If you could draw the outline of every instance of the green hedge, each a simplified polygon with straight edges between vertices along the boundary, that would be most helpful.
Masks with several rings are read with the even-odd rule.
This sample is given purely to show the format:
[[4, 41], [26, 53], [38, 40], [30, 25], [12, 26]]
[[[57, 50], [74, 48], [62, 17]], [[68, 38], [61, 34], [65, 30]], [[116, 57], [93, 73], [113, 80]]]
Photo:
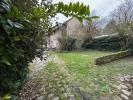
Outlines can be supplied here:
[[[7, 94], [15, 95], [18, 94], [19, 89], [22, 85], [27, 77], [29, 71], [28, 67], [28, 63], [32, 61], [35, 57], [35, 56], [42, 57], [43, 49], [40, 45], [41, 45], [39, 40], [39, 42], [35, 41], [38, 39], [37, 36], [37, 31], [33, 30], [34, 28], [27, 19], [23, 16], [16, 17], [17, 14], [13, 13], [18, 10], [17, 7], [13, 6], [12, 3], [7, 0], [3, 0], [1, 1], [0, 2], [0, 97], [2, 97], [6, 95]], [[35, 38], [32, 37], [35, 36]], [[18, 17], [19, 19], [16, 18]], [[15, 100], [17, 99], [12, 99]]]
[[[88, 49], [93, 49], [102, 50], [113, 51], [117, 51], [121, 50], [121, 44], [120, 46], [121, 39], [117, 36], [119, 35], [115, 35], [111, 36], [107, 36], [96, 38], [94, 38], [94, 39], [90, 41], [88, 40], [84, 41], [83, 45], [82, 46], [83, 48]], [[126, 49], [132, 49], [133, 47], [133, 42], [131, 42], [129, 46], [130, 47]]]

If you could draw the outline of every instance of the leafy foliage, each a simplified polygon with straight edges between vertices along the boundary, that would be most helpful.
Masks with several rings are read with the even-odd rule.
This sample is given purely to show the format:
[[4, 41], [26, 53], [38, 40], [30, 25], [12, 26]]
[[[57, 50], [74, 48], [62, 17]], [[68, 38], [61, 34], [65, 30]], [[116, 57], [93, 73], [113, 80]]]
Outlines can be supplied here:
[[[28, 70], [27, 65], [28, 67], [28, 62], [30, 61], [28, 56], [26, 56], [27, 51], [26, 51], [25, 47], [28, 47], [28, 44], [25, 42], [28, 42], [27, 40], [21, 32], [23, 32], [24, 28], [23, 24], [18, 22], [19, 21], [14, 21], [10, 20], [6, 13], [4, 12], [8, 12], [10, 8], [10, 2], [7, 2], [5, 1], [0, 3], [6, 6], [3, 7], [3, 6], [0, 7], [4, 9], [4, 10], [0, 12], [1, 13], [0, 18], [0, 53], [0, 82], [0, 95], [2, 95], [5, 93], [7, 93], [13, 91], [17, 91], [18, 86], [20, 86], [21, 82], [24, 80], [27, 75]], [[22, 21], [25, 23], [26, 23], [24, 20]], [[28, 41], [30, 42], [32, 41]]]
[[71, 3], [68, 5], [64, 4], [61, 2], [60, 1], [57, 7], [57, 12], [60, 12], [64, 14], [66, 16], [70, 16], [68, 15], [73, 16], [77, 17], [80, 21], [83, 21], [83, 19], [91, 20], [93, 18], [87, 16], [90, 15], [90, 10], [87, 8], [90, 8], [86, 6], [82, 3], [81, 5], [79, 2], [71, 4], [73, 3]]
[[77, 40], [68, 36], [64, 37], [66, 38], [59, 38], [59, 44], [60, 48], [58, 48], [62, 51], [71, 51], [75, 49], [76, 41]]
[[[129, 45], [132, 41], [130, 38], [132, 36], [133, 32], [133, 15], [132, 17], [133, 13], [133, 1], [131, 0], [123, 0], [123, 2], [121, 2], [121, 4], [117, 7], [118, 8], [114, 10], [112, 14], [112, 18], [115, 22], [114, 28], [117, 33], [119, 34], [121, 39], [123, 39], [124, 36], [124, 40], [122, 40], [121, 45], [121, 46], [123, 50], [127, 49]], [[126, 35], [128, 34], [130, 35], [126, 36], [126, 40], [125, 38], [125, 34]]]
[[[93, 39], [91, 40], [93, 41], [88, 40], [84, 41], [84, 44], [82, 46], [87, 49], [91, 49], [102, 50], [113, 51], [117, 51], [122, 50], [123, 45], [121, 45], [122, 41], [124, 43], [126, 43], [127, 36], [128, 37], [130, 36], [126, 35], [120, 37], [119, 35], [114, 35], [116, 36], [109, 36], [101, 37]], [[130, 42], [130, 44], [128, 44], [128, 48], [125, 49], [132, 49], [133, 47], [133, 42]], [[130, 39], [131, 40], [133, 40], [131, 36]]]
[[[43, 52], [45, 49], [46, 39], [45, 35], [47, 35], [46, 33], [49, 29], [51, 26], [50, 20], [53, 17], [58, 13], [62, 13], [67, 16], [70, 15], [70, 16], [74, 16], [81, 20], [82, 16], [84, 18], [89, 18], [89, 8], [84, 8], [87, 7], [82, 4], [81, 6], [79, 3], [75, 4], [66, 5], [62, 3], [57, 4], [53, 4], [47, 0], [42, 0], [41, 4], [36, 0], [10, 0], [1, 0], [0, 3], [0, 77], [0, 96], [2, 96], [9, 93], [14, 94], [16, 94], [18, 89], [23, 83], [27, 76], [28, 72], [28, 63], [30, 62], [37, 56], [42, 59]], [[81, 12], [82, 9], [82, 14]]]

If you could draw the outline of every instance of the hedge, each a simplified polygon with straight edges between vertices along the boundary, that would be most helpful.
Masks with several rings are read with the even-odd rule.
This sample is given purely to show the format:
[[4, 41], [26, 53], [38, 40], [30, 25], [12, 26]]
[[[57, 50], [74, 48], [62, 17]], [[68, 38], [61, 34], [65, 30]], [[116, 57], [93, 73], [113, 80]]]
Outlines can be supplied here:
[[[82, 47], [86, 49], [95, 49], [100, 50], [115, 51], [120, 51], [122, 47], [121, 46], [120, 44], [121, 40], [118, 35], [114, 35], [110, 36], [105, 36], [97, 38], [93, 38], [90, 42], [89, 40], [84, 41], [84, 42], [82, 46]], [[133, 47], [133, 42], [131, 42], [129, 46], [130, 47], [126, 49], [132, 49]]]
[[[37, 43], [38, 38], [37, 29], [36, 29], [32, 26], [30, 21], [24, 16], [20, 16], [19, 13], [19, 9], [15, 6], [11, 5], [13, 4], [7, 0], [1, 0], [0, 3], [0, 97], [2, 97], [8, 94], [10, 94], [13, 98], [13, 100], [15, 100], [17, 93], [18, 95], [19, 90], [27, 78], [29, 70], [28, 68], [28, 64], [37, 56], [41, 58], [42, 57], [43, 49], [42, 47], [41, 49], [41, 44], [39, 40]], [[14, 12], [18, 10], [18, 14]], [[19, 15], [19, 16], [16, 17], [17, 14]]]

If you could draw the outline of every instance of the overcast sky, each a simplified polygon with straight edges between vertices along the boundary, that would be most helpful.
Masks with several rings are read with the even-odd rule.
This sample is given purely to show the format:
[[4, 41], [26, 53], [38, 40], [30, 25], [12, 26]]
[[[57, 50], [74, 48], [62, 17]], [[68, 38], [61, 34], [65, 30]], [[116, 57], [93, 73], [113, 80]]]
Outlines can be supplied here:
[[[82, 3], [82, 1], [85, 5], [89, 5], [90, 6], [90, 10], [93, 11], [93, 10], [96, 11], [97, 15], [102, 16], [100, 17], [105, 17], [109, 15], [109, 13], [113, 10], [120, 4], [119, 0], [53, 0], [54, 3], [56, 3], [60, 1], [61, 1], [67, 4], [70, 2], [78, 2], [78, 1]], [[61, 22], [63, 22], [67, 20], [67, 18], [60, 14], [58, 14], [57, 18], [58, 16], [58, 21]]]

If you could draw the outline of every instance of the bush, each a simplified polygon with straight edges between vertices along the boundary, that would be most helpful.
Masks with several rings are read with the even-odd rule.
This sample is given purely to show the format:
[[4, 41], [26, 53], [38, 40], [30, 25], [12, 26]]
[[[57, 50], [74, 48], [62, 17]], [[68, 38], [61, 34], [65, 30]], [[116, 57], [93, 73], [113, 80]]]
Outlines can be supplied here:
[[[122, 41], [127, 38], [126, 37], [126, 36], [122, 38], [124, 39], [122, 39], [117, 35], [113, 35], [111, 36], [107, 36], [96, 38], [94, 38], [90, 41], [86, 40], [86, 42], [85, 40], [82, 46], [83, 48], [88, 49], [93, 49], [102, 50], [113, 51], [117, 51], [121, 50], [122, 46], [121, 48], [122, 45], [120, 45], [121, 41]], [[132, 49], [133, 45], [133, 42], [131, 42], [128, 47], [130, 47], [126, 49]]]
[[[37, 56], [41, 57], [43, 50], [43, 49], [41, 46], [41, 45], [40, 41], [37, 42], [38, 37], [36, 37], [37, 35], [37, 33], [35, 29], [33, 30], [31, 25], [29, 21], [25, 18], [21, 16], [17, 17], [19, 16], [16, 17], [14, 13], [15, 13], [18, 11], [17, 7], [13, 7], [11, 3], [6, 0], [2, 0], [4, 1], [0, 1], [0, 97], [4, 95], [9, 93], [13, 94], [17, 94], [19, 88], [23, 83], [27, 76], [29, 70], [28, 67], [28, 63], [30, 62]], [[27, 28], [28, 26], [28, 30]]]
[[70, 51], [74, 49], [75, 49], [76, 41], [76, 39], [66, 36], [67, 37], [61, 38], [60, 37], [59, 42], [60, 46], [59, 44], [60, 48], [59, 48], [62, 52], [62, 50], [66, 51]]

